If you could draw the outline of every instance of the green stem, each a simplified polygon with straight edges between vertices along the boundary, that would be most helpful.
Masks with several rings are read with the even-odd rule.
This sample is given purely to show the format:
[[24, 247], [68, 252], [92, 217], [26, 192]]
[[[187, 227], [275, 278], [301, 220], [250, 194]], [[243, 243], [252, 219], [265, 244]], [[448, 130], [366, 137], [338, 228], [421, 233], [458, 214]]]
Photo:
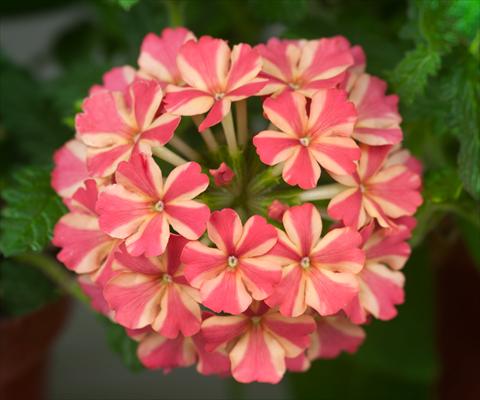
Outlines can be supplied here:
[[45, 275], [55, 283], [66, 293], [80, 301], [89, 305], [89, 299], [82, 291], [78, 284], [65, 269], [62, 265], [58, 263], [50, 257], [41, 253], [25, 253], [15, 257], [15, 260], [21, 263], [28, 264], [37, 268], [42, 271]]
[[177, 26], [182, 26], [183, 24], [183, 5], [181, 1], [179, 0], [165, 0], [165, 3], [169, 18], [170, 24], [170, 26], [176, 27]]

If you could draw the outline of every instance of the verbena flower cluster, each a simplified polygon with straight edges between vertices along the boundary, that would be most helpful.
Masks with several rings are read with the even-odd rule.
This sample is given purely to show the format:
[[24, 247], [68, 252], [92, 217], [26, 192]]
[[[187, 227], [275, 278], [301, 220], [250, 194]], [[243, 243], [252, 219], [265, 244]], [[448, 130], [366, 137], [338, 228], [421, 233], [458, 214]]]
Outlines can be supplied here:
[[305, 371], [314, 359], [337, 357], [342, 351], [355, 352], [366, 336], [361, 326], [372, 318], [388, 320], [396, 316], [396, 306], [404, 301], [402, 269], [411, 251], [407, 241], [416, 222], [412, 217], [420, 203], [421, 165], [403, 148], [397, 95], [386, 95], [386, 82], [365, 72], [365, 54], [342, 37], [307, 40], [272, 39], [253, 48], [243, 43], [230, 48], [226, 41], [206, 36], [197, 38], [185, 28], [165, 29], [160, 36], [148, 33], [142, 44], [137, 68], [122, 66], [105, 73], [102, 85], [93, 86], [76, 119], [76, 137], [56, 152], [52, 184], [70, 210], [55, 227], [53, 243], [61, 249], [57, 258], [78, 275], [83, 290], [91, 297], [93, 307], [124, 327], [138, 343], [138, 357], [147, 368], [168, 370], [195, 365], [201, 374], [231, 375], [239, 382], [279, 382], [286, 371]]

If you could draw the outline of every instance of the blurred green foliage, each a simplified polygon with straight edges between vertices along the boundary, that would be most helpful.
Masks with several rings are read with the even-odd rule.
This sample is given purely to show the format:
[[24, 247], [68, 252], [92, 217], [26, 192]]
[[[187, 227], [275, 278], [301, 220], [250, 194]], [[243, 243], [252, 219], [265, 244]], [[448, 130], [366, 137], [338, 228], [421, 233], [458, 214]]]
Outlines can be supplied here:
[[[6, 206], [3, 211], [0, 247], [5, 256], [27, 250], [40, 251], [47, 245], [54, 222], [61, 215], [62, 207], [49, 187], [48, 178], [52, 152], [73, 135], [72, 118], [91, 85], [100, 81], [102, 73], [114, 65], [135, 64], [142, 38], [148, 32], [160, 32], [165, 26], [184, 24], [198, 35], [207, 34], [227, 39], [232, 43], [241, 42], [258, 43], [273, 35], [288, 38], [313, 38], [343, 34], [354, 44], [362, 45], [367, 55], [367, 71], [389, 81], [390, 91], [400, 94], [405, 144], [424, 164], [424, 203], [418, 214], [418, 227], [412, 242], [416, 249], [405, 270], [408, 279], [406, 304], [400, 308], [398, 318], [388, 323], [376, 322], [367, 327], [367, 341], [356, 356], [341, 356], [338, 360], [316, 362], [308, 374], [289, 374], [292, 396], [299, 398], [410, 398], [424, 398], [432, 394], [432, 385], [438, 370], [434, 343], [432, 263], [428, 249], [428, 236], [447, 220], [454, 223], [451, 227], [454, 235], [463, 235], [479, 266], [480, 208], [480, 78], [479, 74], [480, 50], [480, 2], [468, 0], [383, 0], [364, 2], [353, 0], [139, 0], [71, 1], [43, 0], [1, 3], [0, 10], [3, 15], [18, 15], [42, 9], [57, 10], [72, 4], [86, 10], [85, 16], [59, 34], [46, 53], [60, 70], [60, 74], [50, 79], [40, 79], [35, 64], [21, 68], [12, 64], [3, 54], [0, 59], [0, 186]], [[110, 323], [108, 336], [112, 346], [129, 366], [137, 367], [134, 342]], [[19, 281], [10, 264], [2, 275], [2, 282], [7, 275]], [[10, 294], [8, 284], [0, 287], [2, 296]], [[13, 180], [10, 175], [20, 167], [20, 171]], [[25, 285], [32, 281], [26, 276]]]

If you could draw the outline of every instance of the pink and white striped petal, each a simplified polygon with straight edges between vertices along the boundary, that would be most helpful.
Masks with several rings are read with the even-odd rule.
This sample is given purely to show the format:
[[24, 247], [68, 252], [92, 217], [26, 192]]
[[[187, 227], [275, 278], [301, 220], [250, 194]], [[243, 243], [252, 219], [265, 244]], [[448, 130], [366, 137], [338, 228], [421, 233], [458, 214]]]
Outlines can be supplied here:
[[301, 256], [308, 256], [317, 243], [320, 238], [322, 227], [322, 222], [320, 214], [313, 204], [307, 203], [300, 206], [295, 206], [288, 209], [283, 216], [283, 224], [289, 240], [295, 247], [297, 253]]
[[231, 255], [235, 252], [237, 244], [242, 236], [243, 228], [240, 218], [236, 212], [232, 209], [227, 208], [212, 213], [207, 225], [207, 231], [210, 239], [226, 256]]
[[165, 211], [166, 217], [169, 223], [174, 230], [189, 240], [196, 240], [205, 232], [208, 219], [210, 215], [210, 210], [205, 204], [191, 200], [186, 200], [182, 201], [175, 201], [167, 203], [165, 207]]
[[166, 179], [164, 188], [163, 201], [167, 204], [171, 202], [176, 202], [190, 200], [197, 196], [201, 193], [205, 191], [209, 184], [209, 180], [206, 174], [201, 173], [201, 166], [195, 162], [189, 162], [175, 168]]
[[254, 136], [253, 143], [256, 148], [256, 151], [262, 162], [268, 165], [274, 165], [287, 160], [292, 157], [296, 150], [296, 149], [300, 147], [298, 138], [283, 132], [269, 130], [263, 131]]
[[54, 153], [53, 159], [54, 159], [55, 166], [52, 172], [51, 180], [51, 184], [55, 191], [63, 198], [70, 198], [88, 177], [88, 173], [86, 163], [87, 155], [86, 146], [78, 140], [70, 140]]
[[315, 318], [316, 326], [315, 332], [311, 336], [312, 342], [307, 351], [308, 358], [311, 360], [320, 359], [332, 359], [338, 357], [342, 352], [355, 353], [365, 338], [365, 333], [362, 328], [354, 324], [344, 317], [345, 316], [336, 316], [319, 318]]
[[160, 106], [163, 96], [163, 92], [159, 83], [153, 80], [138, 79], [129, 86], [129, 100], [128, 102], [131, 108], [136, 124], [136, 128], [143, 132], [152, 122]]
[[306, 131], [308, 118], [306, 111], [306, 98], [298, 93], [292, 92], [285, 92], [276, 97], [270, 97], [265, 100], [263, 104], [263, 110], [268, 119], [281, 131], [298, 138], [302, 137], [304, 132]]
[[137, 350], [138, 357], [143, 365], [149, 369], [163, 369], [166, 374], [174, 368], [183, 367], [188, 367], [194, 365], [196, 358], [195, 346], [191, 338], [180, 335], [173, 339], [166, 338], [152, 331], [141, 340]]
[[398, 112], [398, 96], [394, 95], [385, 96], [387, 87], [386, 83], [380, 79], [367, 74], [363, 74], [357, 79], [349, 96], [349, 98], [356, 106], [358, 113], [358, 120], [355, 126], [355, 130], [353, 135], [356, 140], [373, 146], [394, 144], [399, 143], [402, 139], [403, 135], [400, 128], [401, 118]]
[[397, 313], [395, 306], [404, 303], [404, 292], [403, 288], [405, 277], [400, 271], [393, 271], [384, 265], [375, 263], [368, 263], [359, 275], [360, 289], [358, 296], [349, 304], [343, 309], [352, 322], [357, 324], [366, 322], [369, 314], [381, 320], [389, 320], [395, 317]]
[[330, 231], [319, 241], [311, 251], [310, 255], [310, 259], [317, 267], [331, 271], [340, 272], [345, 272], [355, 274], [361, 271], [365, 260], [365, 254], [359, 247], [362, 242], [361, 236], [357, 231], [350, 228], [338, 228]]
[[199, 132], [202, 132], [211, 127], [221, 122], [224, 118], [230, 111], [231, 107], [231, 102], [229, 98], [224, 98], [215, 101], [212, 107], [205, 118], [198, 127]]
[[310, 268], [308, 272], [308, 277], [306, 283], [306, 293], [305, 297], [307, 305], [313, 308], [322, 316], [333, 315], [349, 304], [352, 299], [358, 294], [359, 289], [357, 280], [355, 275], [350, 273], [332, 272], [324, 269]]
[[99, 91], [105, 90], [110, 91], [118, 91], [126, 93], [128, 88], [129, 84], [133, 82], [136, 77], [137, 72], [133, 67], [127, 65], [119, 67], [115, 67], [110, 70], [103, 75], [103, 85], [95, 85], [90, 89], [89, 94], [93, 94]]
[[297, 185], [302, 189], [313, 189], [317, 184], [321, 171], [317, 161], [311, 151], [307, 148], [303, 146], [296, 146], [290, 158], [285, 162], [282, 173], [282, 177], [288, 184], [293, 186]]
[[176, 59], [181, 46], [186, 42], [190, 40], [195, 40], [193, 33], [181, 26], [176, 28], [165, 28], [159, 36], [153, 33], [147, 34], [142, 42], [138, 64], [142, 73], [146, 74], [156, 79], [162, 83], [181, 84], [182, 80], [177, 67]]
[[246, 85], [256, 78], [262, 67], [262, 59], [257, 51], [247, 44], [238, 44], [233, 47], [231, 54], [231, 63], [229, 72], [228, 72], [226, 88], [228, 93], [229, 93]]
[[166, 87], [165, 108], [168, 112], [178, 115], [191, 116], [205, 113], [214, 105], [215, 101], [214, 97], [210, 93], [190, 87], [183, 87], [171, 85]]
[[227, 75], [229, 66], [231, 52], [226, 41], [206, 36], [201, 36], [197, 42], [193, 41], [186, 42], [180, 49], [177, 59], [177, 65], [183, 79], [188, 85], [199, 90], [210, 93], [215, 93], [219, 90], [222, 91], [226, 86]]
[[274, 227], [268, 223], [262, 216], [254, 215], [247, 220], [243, 228], [242, 234], [235, 246], [235, 254], [242, 260], [245, 258], [249, 258], [261, 256], [270, 251], [277, 242], [277, 233]]

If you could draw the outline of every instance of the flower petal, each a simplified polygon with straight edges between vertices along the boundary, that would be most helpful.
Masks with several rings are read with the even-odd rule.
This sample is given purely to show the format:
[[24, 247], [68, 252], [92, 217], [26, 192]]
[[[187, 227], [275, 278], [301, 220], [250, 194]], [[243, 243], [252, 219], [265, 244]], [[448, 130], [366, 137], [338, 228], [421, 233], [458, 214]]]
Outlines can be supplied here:
[[303, 189], [311, 189], [315, 187], [320, 177], [320, 168], [317, 161], [314, 157], [310, 150], [303, 146], [297, 146], [294, 152], [286, 162], [285, 162], [282, 174], [283, 179], [289, 184], [293, 186], [296, 185]]
[[197, 42], [191, 41], [185, 43], [181, 48], [177, 57], [177, 65], [183, 79], [190, 86], [203, 91], [212, 93], [225, 88], [230, 58], [230, 50], [226, 41], [206, 36], [201, 36]]
[[263, 110], [269, 120], [282, 131], [294, 137], [302, 137], [302, 135], [306, 130], [308, 118], [306, 112], [306, 100], [304, 96], [294, 92], [287, 91], [276, 97], [270, 97], [265, 100], [263, 104]]
[[227, 255], [233, 255], [236, 249], [236, 246], [242, 236], [243, 230], [242, 224], [239, 216], [234, 210], [226, 208], [212, 213], [207, 225], [208, 236], [223, 253]]
[[151, 33], [147, 34], [142, 42], [138, 64], [142, 72], [146, 73], [162, 82], [179, 84], [181, 80], [180, 74], [178, 70], [176, 60], [179, 50], [184, 43], [195, 38], [192, 32], [182, 27], [175, 28], [167, 28], [163, 30], [161, 36]]
[[187, 279], [193, 287], [198, 288], [202, 285], [203, 282], [214, 278], [224, 270], [226, 265], [226, 256], [220, 250], [211, 248], [197, 241], [188, 243], [183, 250], [181, 257], [181, 261], [185, 264], [185, 275]]
[[248, 219], [243, 228], [242, 235], [236, 244], [235, 254], [241, 258], [241, 259], [249, 257], [255, 257], [263, 255], [273, 248], [277, 241], [277, 233], [274, 227], [268, 223], [264, 218], [257, 215], [254, 215]]
[[324, 359], [332, 359], [338, 357], [341, 352], [355, 353], [365, 338], [365, 333], [362, 328], [350, 322], [347, 318], [340, 316], [324, 317], [316, 320], [316, 329], [312, 337], [312, 343], [307, 352], [308, 358], [314, 360], [319, 358]]
[[186, 238], [190, 240], [196, 240], [205, 232], [210, 213], [209, 209], [206, 205], [196, 201], [188, 200], [186, 201], [177, 201], [169, 202], [165, 207], [165, 211], [169, 223], [173, 229]]
[[201, 173], [201, 168], [199, 164], [195, 162], [189, 162], [175, 168], [168, 176], [165, 183], [163, 200], [167, 205], [169, 202], [178, 201], [191, 200], [206, 190], [209, 184], [209, 177], [205, 174]]
[[292, 157], [296, 147], [299, 147], [299, 143], [298, 139], [282, 132], [267, 130], [268, 131], [263, 131], [254, 136], [253, 143], [256, 148], [256, 151], [262, 162], [268, 165], [274, 165], [283, 162]]
[[337, 273], [325, 270], [310, 267], [306, 284], [306, 301], [308, 305], [316, 310], [322, 316], [335, 314], [348, 304], [358, 292], [358, 283], [354, 274], [346, 273]]

